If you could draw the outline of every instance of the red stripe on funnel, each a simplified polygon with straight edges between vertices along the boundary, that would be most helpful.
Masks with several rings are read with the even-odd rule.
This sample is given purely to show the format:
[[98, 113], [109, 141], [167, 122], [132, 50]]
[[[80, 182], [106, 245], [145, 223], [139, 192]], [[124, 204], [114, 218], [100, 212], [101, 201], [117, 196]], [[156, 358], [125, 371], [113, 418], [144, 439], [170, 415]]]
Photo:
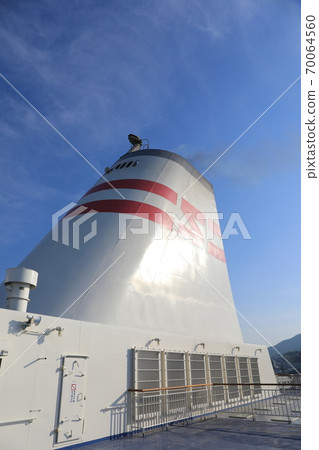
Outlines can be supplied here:
[[213, 243], [212, 242], [208, 242], [208, 253], [221, 261], [225, 263], [226, 262], [225, 255], [224, 251], [218, 247]]
[[[103, 200], [88, 202], [79, 206], [86, 208], [79, 211], [78, 205], [69, 211], [64, 218], [74, 215], [76, 216], [82, 214], [97, 212], [102, 212], [130, 214], [158, 223], [171, 231], [173, 228], [173, 222], [167, 213], [160, 209], [151, 205], [140, 202], [129, 200], [124, 200], [118, 199], [114, 200], [108, 199], [110, 200]], [[193, 233], [193, 231], [182, 226], [178, 231], [181, 236], [183, 236], [183, 231], [190, 234], [193, 239], [186, 239], [186, 242], [190, 242], [199, 248], [204, 249], [205, 245], [204, 239]], [[224, 251], [211, 242], [208, 242], [207, 252], [211, 255], [223, 262], [225, 262], [225, 256]]]
[[[146, 218], [152, 221], [163, 225], [166, 229], [172, 230], [173, 226], [173, 222], [169, 215], [160, 209], [151, 205], [135, 201], [129, 200], [117, 200], [102, 200], [89, 202], [81, 205], [90, 209], [85, 210], [79, 214], [84, 214], [92, 211], [130, 214], [137, 216]], [[72, 215], [73, 212], [76, 212], [77, 207], [74, 207], [66, 216]]]
[[197, 222], [205, 226], [205, 220], [207, 220], [207, 223], [210, 230], [215, 234], [220, 237], [222, 236], [220, 228], [218, 222], [209, 218], [204, 219], [205, 215], [206, 214], [202, 212], [186, 200], [182, 198], [181, 208], [184, 214], [187, 213], [192, 213], [192, 215], [188, 222], [192, 227], [195, 232], [197, 231], [197, 232], [201, 233], [196, 223]]
[[117, 189], [133, 189], [147, 191], [163, 197], [164, 198], [175, 204], [177, 203], [177, 193], [168, 187], [160, 183], [154, 181], [138, 179], [124, 179], [120, 180], [114, 180], [109, 182], [105, 182], [95, 186], [90, 189], [82, 198], [86, 196], [95, 192], [116, 188]]

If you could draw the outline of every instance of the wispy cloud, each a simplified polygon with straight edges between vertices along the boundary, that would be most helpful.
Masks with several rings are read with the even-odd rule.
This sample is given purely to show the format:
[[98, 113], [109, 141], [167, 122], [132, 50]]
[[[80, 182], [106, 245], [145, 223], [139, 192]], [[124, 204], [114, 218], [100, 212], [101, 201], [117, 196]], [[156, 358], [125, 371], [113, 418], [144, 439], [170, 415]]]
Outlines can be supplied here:
[[[300, 136], [297, 134], [290, 136], [286, 142], [277, 142], [269, 138], [264, 140], [258, 144], [249, 142], [248, 144], [243, 143], [234, 150], [233, 154], [227, 155], [219, 162], [214, 165], [206, 175], [215, 178], [223, 178], [236, 183], [245, 184], [255, 184], [263, 180], [267, 177], [275, 174], [279, 172], [283, 173], [294, 168], [298, 170], [300, 163]], [[182, 146], [187, 158], [200, 172], [206, 169], [212, 162], [223, 150], [223, 146], [217, 145], [210, 150], [204, 149], [194, 151], [186, 146]]]
[[[2, 54], [3, 67], [10, 66], [9, 78], [19, 87], [32, 91], [31, 101], [50, 119], [60, 127], [76, 130], [80, 127], [94, 138], [98, 150], [106, 139], [112, 141], [127, 126], [138, 130], [152, 123], [165, 114], [165, 102], [173, 98], [176, 87], [176, 70], [191, 74], [203, 83], [201, 75], [195, 68], [190, 54], [198, 52], [191, 34], [196, 31], [203, 32], [215, 40], [230, 32], [235, 10], [242, 15], [241, 19], [249, 20], [255, 8], [252, 1], [238, 1], [227, 3], [218, 1], [213, 4], [201, 1], [187, 1], [140, 2], [136, 3], [118, 2], [118, 9], [111, 8], [110, 4], [95, 3], [93, 8], [86, 2], [75, 10], [71, 4], [63, 6], [46, 1], [21, 9], [8, 7], [1, 18], [0, 36], [5, 50]], [[149, 40], [151, 26], [154, 40]], [[172, 43], [174, 47], [174, 52], [169, 51]], [[162, 45], [156, 45], [159, 38]]]
[[[39, 27], [39, 22], [53, 4], [45, 2], [38, 5], [34, 14], [27, 8], [24, 12], [12, 10], [2, 21], [0, 36], [6, 50], [1, 56], [5, 64], [17, 65], [14, 82], [18, 75], [21, 81], [21, 69], [23, 69], [23, 87], [27, 89], [38, 90], [37, 98], [32, 99], [45, 114], [54, 117], [58, 122], [67, 126], [83, 127], [90, 131], [99, 130], [95, 138], [99, 142], [99, 136], [107, 134], [114, 137], [119, 123], [127, 120], [137, 125], [151, 114], [156, 114], [159, 106], [159, 99], [170, 94], [170, 73], [169, 64], [163, 72], [165, 59], [143, 35], [143, 28], [126, 22], [124, 30], [120, 16], [106, 6], [102, 7], [98, 5], [92, 10], [88, 5], [74, 14], [72, 27], [68, 34], [65, 29], [65, 23], [62, 19], [63, 11], [56, 9], [52, 15], [52, 20], [47, 22], [45, 27]], [[138, 119], [131, 113], [138, 108]], [[145, 83], [146, 76], [153, 82], [149, 84]], [[26, 21], [32, 21], [26, 28]], [[71, 14], [66, 7], [66, 15]], [[12, 31], [19, 30], [19, 34]]]

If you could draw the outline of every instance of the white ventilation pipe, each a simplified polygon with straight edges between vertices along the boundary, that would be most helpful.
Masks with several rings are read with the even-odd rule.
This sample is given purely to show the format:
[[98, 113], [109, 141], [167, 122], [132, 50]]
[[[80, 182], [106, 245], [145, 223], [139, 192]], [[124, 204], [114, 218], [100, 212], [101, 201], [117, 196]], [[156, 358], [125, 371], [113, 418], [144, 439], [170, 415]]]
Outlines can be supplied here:
[[33, 270], [22, 267], [12, 268], [7, 269], [5, 281], [4, 283], [8, 292], [6, 303], [6, 308], [8, 309], [27, 312], [28, 301], [30, 301], [29, 296], [30, 289], [37, 287], [38, 272]]

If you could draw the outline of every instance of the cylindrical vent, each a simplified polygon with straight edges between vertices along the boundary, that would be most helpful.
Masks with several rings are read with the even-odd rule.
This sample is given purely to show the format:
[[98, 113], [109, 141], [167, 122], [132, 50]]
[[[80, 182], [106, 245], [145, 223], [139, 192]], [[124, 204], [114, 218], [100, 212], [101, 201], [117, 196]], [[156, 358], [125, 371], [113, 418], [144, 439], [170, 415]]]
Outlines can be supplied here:
[[9, 309], [26, 312], [28, 303], [30, 301], [29, 296], [30, 289], [37, 287], [38, 272], [33, 270], [22, 267], [17, 268], [13, 268], [7, 269], [5, 281], [4, 283], [8, 292], [6, 303], [6, 308]]

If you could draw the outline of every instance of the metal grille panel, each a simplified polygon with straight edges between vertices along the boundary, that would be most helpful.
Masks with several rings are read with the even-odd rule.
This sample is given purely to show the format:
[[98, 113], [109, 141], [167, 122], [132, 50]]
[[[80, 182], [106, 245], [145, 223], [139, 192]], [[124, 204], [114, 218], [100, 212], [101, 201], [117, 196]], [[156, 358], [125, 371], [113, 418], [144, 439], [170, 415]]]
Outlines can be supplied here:
[[135, 350], [135, 359], [136, 379], [135, 381], [137, 389], [148, 389], [157, 388], [161, 387], [161, 378], [160, 351], [155, 351]]
[[[181, 386], [185, 386], [187, 384], [186, 371], [185, 357], [185, 353], [168, 352], [166, 355], [166, 367], [167, 387]], [[185, 395], [179, 391], [170, 391], [167, 400], [167, 407], [169, 413], [180, 409], [185, 406]]]
[[182, 386], [186, 385], [186, 381], [185, 358], [185, 353], [180, 353], [168, 352], [166, 355], [167, 386], [170, 387], [178, 386]]
[[[239, 367], [239, 371], [240, 375], [241, 383], [245, 384], [249, 384], [250, 382], [249, 372], [248, 365], [248, 358], [244, 357], [239, 357], [238, 359]], [[246, 396], [250, 396], [251, 392], [250, 386], [242, 386], [242, 393], [244, 397]]]
[[252, 377], [252, 382], [255, 384], [257, 384], [257, 386], [254, 386], [254, 393], [256, 394], [260, 394], [261, 392], [261, 386], [258, 386], [259, 383], [260, 385], [260, 377], [258, 363], [258, 359], [256, 358], [250, 358], [250, 362]]
[[[190, 354], [190, 366], [191, 384], [205, 384], [206, 382], [205, 357], [205, 355], [199, 354]], [[207, 391], [203, 390], [203, 389], [195, 386], [192, 390], [192, 402], [194, 406], [202, 405], [207, 403]]]
[[[211, 383], [224, 383], [222, 365], [222, 357], [215, 355], [209, 355], [209, 359], [210, 379]], [[213, 403], [225, 400], [225, 394], [223, 386], [212, 386], [212, 399]]]
[[[227, 383], [232, 384], [236, 384], [238, 383], [236, 367], [236, 362], [235, 357], [231, 356], [225, 356], [225, 363], [226, 371]], [[239, 397], [239, 391], [238, 386], [228, 386], [228, 391], [229, 399], [234, 399]]]

